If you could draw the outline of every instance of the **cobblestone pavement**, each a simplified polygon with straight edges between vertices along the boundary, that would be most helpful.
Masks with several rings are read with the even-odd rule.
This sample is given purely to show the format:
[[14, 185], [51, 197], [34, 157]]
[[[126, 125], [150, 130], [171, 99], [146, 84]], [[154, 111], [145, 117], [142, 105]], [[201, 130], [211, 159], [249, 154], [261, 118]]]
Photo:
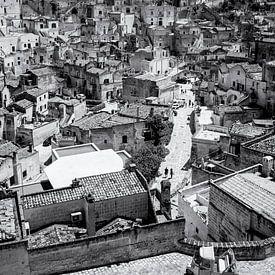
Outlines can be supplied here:
[[[164, 255], [142, 259], [126, 263], [122, 263], [117, 265], [106, 266], [78, 272], [70, 274], [74, 275], [142, 275], [146, 274], [151, 275], [183, 275], [187, 266], [193, 258], [179, 253], [172, 253]], [[250, 261], [238, 262], [237, 264], [239, 275], [275, 275], [275, 257], [260, 261]]]
[[261, 261], [248, 261], [238, 262], [238, 266], [239, 274], [242, 275], [275, 275], [275, 257], [271, 257]]
[[[177, 110], [177, 116], [174, 116], [174, 126], [170, 142], [167, 147], [169, 149], [169, 153], [161, 164], [159, 170], [160, 176], [156, 178], [151, 187], [152, 189], [156, 188], [160, 190], [160, 182], [165, 179], [164, 175], [164, 171], [167, 166], [170, 174], [170, 168], [172, 168], [174, 173], [173, 178], [169, 179], [171, 183], [172, 202], [175, 207], [172, 207], [172, 217], [175, 218], [177, 214], [177, 209], [175, 209], [177, 202], [177, 191], [185, 187], [188, 180], [188, 178], [190, 183], [191, 171], [182, 170], [182, 168], [189, 158], [191, 149], [191, 137], [192, 137], [187, 119], [188, 115], [192, 112], [193, 108], [189, 107], [182, 107]], [[180, 94], [180, 98], [184, 98], [188, 105], [189, 100], [194, 101], [194, 96], [191, 90], [190, 90], [193, 85], [189, 84], [182, 85], [183, 90], [186, 90], [186, 93]]]
[[147, 258], [117, 265], [112, 265], [108, 267], [107, 266], [88, 270], [75, 273], [71, 273], [74, 275], [145, 275], [143, 274], [152, 275], [183, 275], [186, 268], [187, 264], [189, 264], [192, 258], [188, 256], [177, 253], [172, 253], [159, 256]]

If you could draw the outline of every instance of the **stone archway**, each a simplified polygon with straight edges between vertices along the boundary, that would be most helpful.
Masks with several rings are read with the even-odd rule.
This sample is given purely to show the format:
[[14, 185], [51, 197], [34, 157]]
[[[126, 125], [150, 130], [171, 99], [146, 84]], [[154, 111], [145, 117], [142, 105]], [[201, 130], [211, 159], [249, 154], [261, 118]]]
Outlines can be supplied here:
[[237, 102], [240, 98], [241, 97], [241, 93], [239, 91], [233, 90], [229, 90], [227, 93], [226, 105], [231, 105], [235, 103], [237, 103]]

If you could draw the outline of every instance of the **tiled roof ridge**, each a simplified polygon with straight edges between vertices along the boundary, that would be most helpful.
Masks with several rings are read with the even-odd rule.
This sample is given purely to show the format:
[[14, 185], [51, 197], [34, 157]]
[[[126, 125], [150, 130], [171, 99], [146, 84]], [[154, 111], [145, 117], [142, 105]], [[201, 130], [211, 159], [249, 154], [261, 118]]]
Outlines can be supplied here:
[[[43, 191], [33, 193], [24, 195], [20, 197], [26, 198], [27, 197], [31, 197], [35, 195], [44, 194], [59, 191], [70, 189], [79, 188], [77, 187], [76, 187], [69, 186], [65, 187]], [[112, 175], [124, 173], [126, 170], [129, 174], [132, 173], [127, 170], [125, 168], [124, 170], [116, 172], [106, 173], [98, 175], [87, 176], [79, 178], [76, 178], [79, 180], [90, 179], [94, 177], [99, 177], [97, 176], [103, 177], [108, 175]], [[79, 187], [81, 187], [80, 185]]]
[[244, 180], [246, 182], [248, 182], [254, 186], [262, 191], [264, 191], [264, 192], [269, 194], [270, 195], [275, 197], [275, 194], [266, 189], [252, 181], [251, 180], [244, 177], [243, 176], [242, 174], [237, 174], [237, 176], [241, 177], [243, 181]]

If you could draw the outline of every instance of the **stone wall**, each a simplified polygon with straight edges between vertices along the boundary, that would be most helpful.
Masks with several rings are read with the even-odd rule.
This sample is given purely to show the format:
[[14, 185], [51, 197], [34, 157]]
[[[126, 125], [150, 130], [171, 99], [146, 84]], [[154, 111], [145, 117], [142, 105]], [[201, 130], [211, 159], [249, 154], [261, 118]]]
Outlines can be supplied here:
[[13, 242], [5, 243], [0, 245], [0, 275], [15, 274], [26, 275], [30, 275], [29, 261], [27, 247], [27, 241], [15, 241], [17, 242]]
[[275, 235], [275, 224], [273, 223], [262, 215], [254, 211], [230, 195], [213, 184], [212, 183], [210, 190], [210, 195], [208, 213], [208, 233], [211, 238], [217, 241], [237, 241], [258, 240]]
[[95, 237], [86, 238], [72, 242], [35, 249], [29, 249], [29, 255], [31, 274], [53, 274], [76, 271], [78, 270], [96, 267], [100, 265], [108, 265], [114, 263], [123, 262], [156, 255], [177, 251], [177, 247], [176, 240], [183, 238], [183, 232], [185, 223], [183, 219], [180, 219], [164, 223], [151, 225], [124, 231], [124, 232]]
[[[115, 217], [119, 216], [131, 219], [141, 218], [146, 223], [148, 220], [148, 192], [137, 194], [131, 196], [127, 196], [95, 202], [96, 225], [102, 224], [104, 225]], [[52, 204], [44, 206], [26, 209], [24, 211], [25, 219], [29, 222], [31, 230], [33, 231], [52, 224], [59, 223], [71, 223], [71, 218], [70, 214], [74, 212], [82, 212], [84, 216], [84, 203], [83, 198], [79, 200], [75, 200]]]
[[17, 139], [20, 143], [21, 144], [28, 145], [30, 142], [35, 147], [41, 144], [48, 138], [54, 135], [59, 133], [59, 125], [58, 121], [53, 121], [49, 122], [42, 125], [34, 128], [35, 129], [25, 127], [23, 126], [18, 128], [17, 133]]
[[195, 165], [192, 165], [192, 185], [195, 185], [205, 181], [207, 181], [210, 179], [215, 180], [223, 176], [224, 176], [224, 174], [218, 173], [214, 173], [207, 170], [203, 169], [202, 168]]
[[232, 198], [213, 185], [211, 185], [210, 191], [210, 195], [208, 213], [208, 225], [209, 233], [210, 237], [217, 241], [236, 241], [236, 236], [240, 240], [246, 241], [247, 239], [246, 233], [250, 228], [251, 221], [250, 216], [250, 212], [247, 208], [242, 205], [238, 203]]
[[191, 239], [185, 238], [178, 241], [178, 252], [188, 255], [192, 256], [196, 252], [198, 252], [199, 248], [203, 246], [213, 246], [215, 251], [215, 255], [219, 256], [229, 249], [229, 248], [233, 249], [236, 259], [239, 261], [262, 260], [268, 257], [275, 256], [275, 237], [273, 237], [260, 241], [253, 241], [247, 242], [249, 241], [233, 242], [208, 242], [198, 241]]

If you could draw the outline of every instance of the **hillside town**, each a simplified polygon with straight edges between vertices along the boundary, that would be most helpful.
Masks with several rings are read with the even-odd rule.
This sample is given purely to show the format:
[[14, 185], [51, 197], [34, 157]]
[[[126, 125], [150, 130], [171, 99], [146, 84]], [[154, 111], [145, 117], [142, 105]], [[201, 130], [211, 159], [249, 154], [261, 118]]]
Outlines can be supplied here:
[[84, 274], [121, 275], [161, 274], [174, 275], [225, 274], [232, 275], [275, 274], [275, 2], [269, 0], [0, 0], [0, 275]]

